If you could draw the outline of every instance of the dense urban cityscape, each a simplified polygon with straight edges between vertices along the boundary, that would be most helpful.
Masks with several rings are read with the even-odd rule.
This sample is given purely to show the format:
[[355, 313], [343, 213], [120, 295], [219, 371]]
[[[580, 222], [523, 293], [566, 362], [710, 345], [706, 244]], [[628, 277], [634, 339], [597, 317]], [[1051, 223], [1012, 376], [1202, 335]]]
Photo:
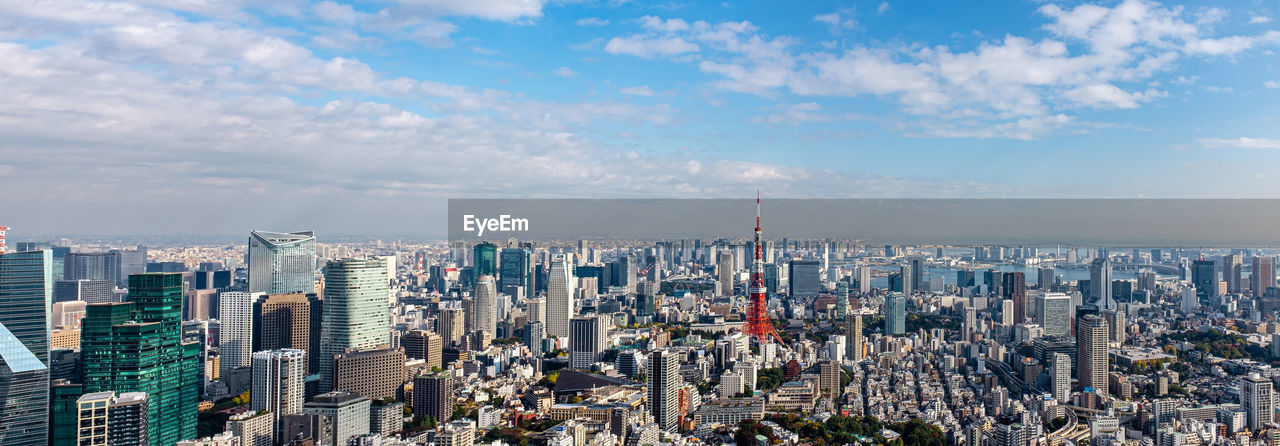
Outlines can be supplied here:
[[1280, 446], [1280, 107], [1280, 1], [1160, 0], [830, 1], [722, 0], [0, 0], [0, 296], [0, 446]]
[[0, 441], [7, 445], [177, 444], [183, 446], [354, 445], [621, 445], [692, 444], [1117, 445], [1276, 444], [1280, 439], [1280, 395], [1272, 391], [1280, 372], [1280, 299], [1274, 253], [1269, 250], [1044, 246], [873, 246], [854, 240], [775, 240], [764, 237], [758, 216], [752, 237], [647, 241], [586, 240], [324, 243], [316, 232], [250, 231], [246, 244], [225, 246], [111, 246], [66, 240], [18, 241], [0, 255], [0, 365], [4, 365]]

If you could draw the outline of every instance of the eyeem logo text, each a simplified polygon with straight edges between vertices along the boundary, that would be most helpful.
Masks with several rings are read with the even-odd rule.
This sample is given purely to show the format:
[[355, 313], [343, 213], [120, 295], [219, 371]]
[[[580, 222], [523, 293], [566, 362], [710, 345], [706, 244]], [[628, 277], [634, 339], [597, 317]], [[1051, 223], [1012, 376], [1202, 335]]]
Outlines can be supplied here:
[[463, 230], [469, 232], [476, 232], [476, 236], [483, 236], [485, 231], [513, 232], [521, 232], [528, 231], [529, 225], [528, 219], [522, 218], [513, 218], [509, 215], [503, 214], [495, 218], [478, 218], [470, 214], [463, 215]]

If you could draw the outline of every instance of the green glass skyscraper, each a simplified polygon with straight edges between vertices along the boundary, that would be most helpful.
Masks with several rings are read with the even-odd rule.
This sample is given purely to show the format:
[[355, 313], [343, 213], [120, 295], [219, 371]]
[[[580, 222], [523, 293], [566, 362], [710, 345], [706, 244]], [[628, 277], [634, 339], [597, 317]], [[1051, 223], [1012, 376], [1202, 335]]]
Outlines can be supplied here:
[[473, 276], [477, 278], [484, 275], [490, 275], [495, 276], [498, 274], [497, 267], [497, 246], [488, 242], [482, 242], [474, 246], [473, 251], [474, 260], [473, 265]]
[[183, 283], [181, 274], [155, 273], [129, 276], [129, 302], [88, 305], [82, 325], [82, 355], [84, 362], [84, 393], [108, 391], [123, 392], [145, 392], [148, 396], [149, 439], [155, 444], [173, 444], [181, 440], [196, 437], [197, 408], [200, 380], [198, 373], [199, 345], [195, 343], [181, 343], [181, 324]]

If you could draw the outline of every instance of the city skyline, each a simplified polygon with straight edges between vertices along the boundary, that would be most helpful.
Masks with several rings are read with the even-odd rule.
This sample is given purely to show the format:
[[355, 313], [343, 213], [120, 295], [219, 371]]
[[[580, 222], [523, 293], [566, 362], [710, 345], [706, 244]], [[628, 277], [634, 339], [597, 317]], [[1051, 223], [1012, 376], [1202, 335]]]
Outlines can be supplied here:
[[[446, 197], [735, 197], [760, 187], [775, 197], [961, 197], [1212, 198], [1275, 197], [1280, 141], [1274, 112], [1266, 106], [1280, 94], [1280, 75], [1269, 61], [1280, 42], [1277, 5], [1130, 1], [1079, 4], [1008, 2], [998, 5], [941, 4], [928, 11], [877, 1], [782, 6], [763, 2], [424, 1], [363, 4], [332, 2], [154, 4], [110, 1], [14, 2], [1, 9], [0, 84], [10, 101], [0, 107], [0, 135], [7, 136], [0, 185], [37, 193], [12, 195], [0, 202], [18, 213], [6, 225], [43, 234], [222, 233], [239, 216], [252, 215], [257, 227], [308, 227], [325, 220], [328, 234], [407, 234], [423, 219], [442, 215]], [[150, 215], [181, 207], [185, 211], [160, 220]], [[1088, 160], [1090, 169], [1059, 168]], [[1230, 172], [1202, 182], [1208, 172]]]

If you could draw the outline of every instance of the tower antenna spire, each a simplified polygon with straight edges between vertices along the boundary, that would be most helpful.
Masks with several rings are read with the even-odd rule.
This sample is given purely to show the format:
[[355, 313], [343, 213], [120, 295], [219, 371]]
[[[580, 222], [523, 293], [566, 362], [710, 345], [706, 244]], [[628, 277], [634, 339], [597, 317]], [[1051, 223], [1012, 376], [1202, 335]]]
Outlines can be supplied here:
[[763, 247], [762, 230], [760, 223], [760, 193], [757, 189], [756, 208], [757, 212], [754, 233], [754, 257], [751, 269], [750, 283], [748, 287], [749, 305], [744, 332], [761, 343], [776, 341], [782, 345], [782, 340], [771, 320], [767, 308], [766, 292], [763, 274], [763, 262], [762, 251]]

